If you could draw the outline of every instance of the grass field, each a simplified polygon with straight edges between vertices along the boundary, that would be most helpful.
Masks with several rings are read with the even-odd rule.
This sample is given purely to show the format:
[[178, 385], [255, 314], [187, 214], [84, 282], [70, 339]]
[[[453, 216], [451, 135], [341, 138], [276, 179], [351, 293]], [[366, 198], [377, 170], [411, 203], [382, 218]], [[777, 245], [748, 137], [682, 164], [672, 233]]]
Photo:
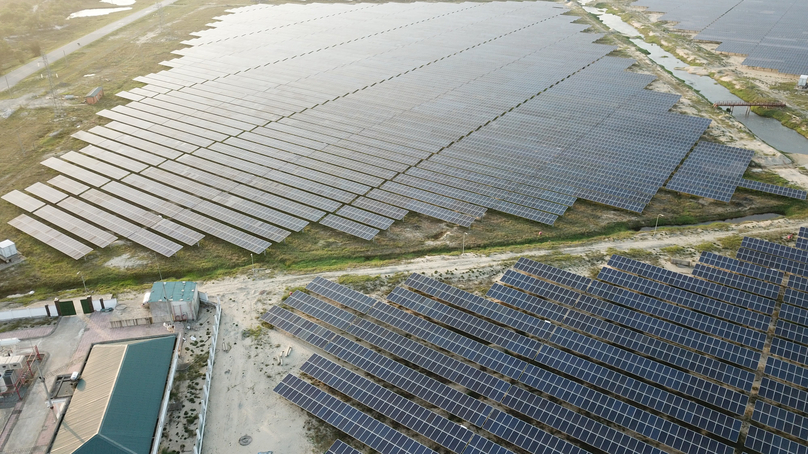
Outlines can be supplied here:
[[[661, 191], [642, 214], [629, 213], [580, 200], [551, 227], [491, 211], [468, 230], [412, 213], [370, 243], [314, 224], [270, 248], [267, 252], [253, 257], [257, 266], [274, 270], [303, 271], [338, 269], [370, 263], [379, 263], [438, 253], [459, 253], [463, 234], [467, 232], [465, 249], [478, 252], [489, 252], [555, 244], [627, 232], [643, 226], [652, 226], [658, 214], [664, 214], [659, 225], [678, 225], [771, 212], [796, 216], [808, 215], [808, 203], [743, 190], [728, 204]], [[52, 71], [59, 74], [59, 89], [64, 93], [82, 95], [101, 81], [108, 95], [94, 106], [79, 104], [66, 106], [67, 118], [55, 120], [51, 108], [21, 109], [4, 122], [0, 131], [0, 194], [51, 178], [57, 174], [38, 163], [46, 157], [87, 145], [70, 137], [73, 132], [107, 122], [95, 112], [129, 102], [113, 94], [141, 84], [131, 81], [134, 77], [162, 70], [159, 62], [174, 58], [170, 51], [182, 47], [180, 42], [231, 7], [245, 5], [250, 2], [181, 0], [164, 10], [165, 29], [160, 33], [157, 17], [152, 15], [119, 31], [54, 65]], [[95, 292], [112, 292], [153, 282], [160, 277], [196, 280], [244, 271], [251, 266], [251, 255], [244, 250], [210, 237], [203, 239], [199, 247], [185, 247], [171, 259], [158, 256], [137, 245], [121, 242], [96, 250], [84, 260], [75, 261], [10, 227], [6, 222], [23, 212], [6, 202], [0, 202], [0, 239], [11, 238], [26, 259], [22, 264], [4, 271], [0, 283], [0, 296], [37, 290], [32, 299], [42, 299], [55, 293], [81, 288], [80, 273]], [[15, 88], [14, 94], [45, 91], [47, 82], [34, 77]], [[106, 265], [109, 261], [126, 254], [144, 263], [124, 270]], [[750, 179], [774, 178], [766, 173], [753, 173]], [[82, 77], [91, 73], [98, 75], [92, 78]]]

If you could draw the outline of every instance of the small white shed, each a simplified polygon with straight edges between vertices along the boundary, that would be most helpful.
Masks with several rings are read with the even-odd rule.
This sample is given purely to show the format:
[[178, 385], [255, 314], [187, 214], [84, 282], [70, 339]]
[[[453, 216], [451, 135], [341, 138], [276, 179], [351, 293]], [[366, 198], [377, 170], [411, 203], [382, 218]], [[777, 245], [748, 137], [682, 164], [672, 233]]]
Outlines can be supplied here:
[[16, 244], [10, 240], [5, 240], [0, 243], [0, 259], [8, 263], [17, 253]]

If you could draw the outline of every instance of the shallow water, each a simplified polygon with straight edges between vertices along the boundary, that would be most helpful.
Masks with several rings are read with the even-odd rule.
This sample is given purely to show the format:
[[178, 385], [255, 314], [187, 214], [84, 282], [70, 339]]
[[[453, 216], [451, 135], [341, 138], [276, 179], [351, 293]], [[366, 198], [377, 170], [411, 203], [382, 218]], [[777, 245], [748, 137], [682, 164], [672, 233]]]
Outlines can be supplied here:
[[[728, 101], [743, 101], [728, 90], [708, 76], [703, 76], [689, 73], [686, 69], [689, 65], [655, 44], [645, 42], [638, 31], [630, 25], [625, 23], [620, 17], [607, 13], [603, 10], [590, 7], [583, 7], [586, 11], [596, 15], [608, 27], [628, 37], [637, 46], [649, 52], [649, 58], [672, 73], [701, 94], [711, 102]], [[777, 120], [752, 113], [746, 115], [746, 107], [739, 107], [733, 110], [733, 116], [745, 126], [760, 139], [780, 151], [790, 153], [808, 154], [808, 139], [791, 129], [785, 127]]]

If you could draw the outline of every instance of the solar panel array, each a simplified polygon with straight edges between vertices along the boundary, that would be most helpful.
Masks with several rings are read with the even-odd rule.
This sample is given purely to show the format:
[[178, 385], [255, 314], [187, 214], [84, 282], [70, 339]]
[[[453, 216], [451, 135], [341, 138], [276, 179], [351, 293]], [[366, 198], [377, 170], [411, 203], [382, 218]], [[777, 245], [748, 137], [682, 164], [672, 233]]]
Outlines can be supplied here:
[[667, 189], [722, 201], [729, 202], [753, 156], [754, 151], [726, 146], [709, 142], [699, 142], [681, 166], [666, 185]]
[[[580, 198], [640, 213], [707, 128], [710, 120], [670, 113], [679, 96], [645, 90], [655, 77], [627, 71], [633, 60], [606, 56], [615, 48], [593, 43], [600, 35], [587, 33], [563, 7], [545, 2], [489, 2], [485, 3], [388, 3], [377, 5], [281, 5], [235, 9], [173, 53], [179, 57], [162, 63], [169, 69], [135, 78], [146, 85], [120, 94], [131, 102], [98, 113], [110, 122], [72, 135], [88, 145], [42, 163], [62, 174], [47, 183], [103, 210], [119, 207], [150, 236], [171, 237], [147, 242], [167, 255], [174, 252], [168, 241], [190, 244], [205, 234], [258, 253], [314, 222], [367, 241], [412, 211], [466, 227], [492, 210], [551, 225]], [[144, 211], [164, 217], [169, 224], [143, 224]], [[51, 191], [38, 186], [33, 194], [52, 204]], [[82, 195], [90, 188], [95, 191], [91, 201]]]
[[805, 19], [808, 15], [808, 4], [799, 0], [718, 0], [707, 2], [692, 0], [673, 2], [665, 0], [641, 0], [634, 5], [647, 7], [652, 11], [666, 12], [660, 19], [676, 22], [675, 29], [699, 32], [694, 39], [721, 43], [717, 51], [746, 55], [743, 65], [772, 69], [785, 73], [801, 75], [805, 73], [808, 66], [808, 28]]
[[[808, 251], [747, 237], [741, 250], [757, 252], [747, 261], [704, 252], [691, 277], [615, 254], [595, 279], [522, 258], [482, 297], [415, 273], [381, 301], [320, 277], [262, 316], [262, 320], [322, 350], [301, 367], [302, 379], [289, 375], [283, 382], [306, 383], [330, 408], [334, 398], [346, 405], [362, 404], [372, 418], [384, 417], [400, 425], [415, 442], [457, 453], [490, 452], [626, 452], [739, 453], [786, 454], [808, 450], [808, 292], [808, 276], [793, 273], [793, 263], [808, 264]], [[337, 426], [321, 415], [330, 414], [314, 408], [308, 411]]]

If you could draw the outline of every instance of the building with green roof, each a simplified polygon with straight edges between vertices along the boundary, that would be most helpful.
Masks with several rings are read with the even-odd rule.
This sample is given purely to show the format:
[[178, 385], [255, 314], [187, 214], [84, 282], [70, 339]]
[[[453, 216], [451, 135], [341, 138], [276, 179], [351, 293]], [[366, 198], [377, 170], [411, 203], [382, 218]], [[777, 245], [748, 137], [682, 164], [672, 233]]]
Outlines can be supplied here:
[[94, 345], [89, 354], [76, 389], [58, 429], [49, 452], [53, 454], [148, 454], [153, 444], [162, 402], [164, 396], [176, 340], [176, 335]]
[[146, 301], [152, 309], [152, 314], [168, 314], [171, 320], [163, 320], [158, 317], [154, 320], [157, 322], [168, 321], [176, 321], [195, 320], [198, 314], [200, 298], [197, 283], [189, 281], [162, 281], [154, 283]]

